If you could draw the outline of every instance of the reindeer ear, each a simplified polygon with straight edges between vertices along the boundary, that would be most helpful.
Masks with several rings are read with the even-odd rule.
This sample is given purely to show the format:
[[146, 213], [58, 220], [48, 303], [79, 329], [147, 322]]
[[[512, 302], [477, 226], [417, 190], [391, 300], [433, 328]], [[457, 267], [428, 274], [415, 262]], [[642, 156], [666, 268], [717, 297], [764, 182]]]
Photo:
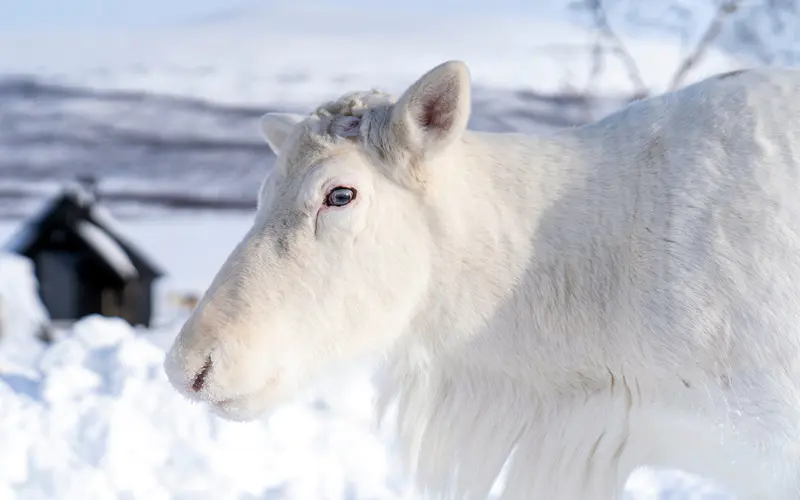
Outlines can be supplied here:
[[274, 112], [263, 115], [260, 121], [261, 131], [266, 141], [275, 154], [278, 155], [286, 139], [289, 135], [295, 125], [303, 121], [304, 117], [301, 115], [286, 113], [276, 113]]
[[406, 133], [403, 139], [410, 142], [408, 145], [424, 154], [437, 152], [445, 148], [459, 138], [467, 126], [470, 113], [471, 88], [469, 71], [465, 63], [458, 61], [448, 61], [432, 69], [407, 89], [395, 106], [392, 115], [392, 121], [402, 125], [399, 129]]

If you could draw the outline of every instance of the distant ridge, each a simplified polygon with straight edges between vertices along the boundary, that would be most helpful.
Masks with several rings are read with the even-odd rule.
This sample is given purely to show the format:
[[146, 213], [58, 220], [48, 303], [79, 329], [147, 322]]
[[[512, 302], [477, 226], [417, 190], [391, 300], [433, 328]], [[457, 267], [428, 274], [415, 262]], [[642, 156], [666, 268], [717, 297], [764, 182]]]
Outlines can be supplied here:
[[[257, 124], [261, 114], [276, 109], [307, 113], [314, 104], [305, 109], [219, 103], [195, 98], [135, 91], [100, 89], [71, 85], [26, 75], [0, 76], [0, 100], [3, 104], [0, 120], [0, 218], [17, 218], [29, 215], [41, 199], [77, 177], [89, 175], [97, 179], [106, 203], [113, 209], [138, 213], [151, 210], [253, 210], [259, 184], [274, 161], [274, 155], [260, 136]], [[585, 120], [588, 104], [579, 95], [566, 93], [551, 95], [525, 90], [514, 91], [476, 87], [473, 93], [473, 111], [470, 127], [477, 130], [539, 132], [578, 125]], [[591, 103], [598, 109], [617, 107], [618, 101], [607, 99]]]

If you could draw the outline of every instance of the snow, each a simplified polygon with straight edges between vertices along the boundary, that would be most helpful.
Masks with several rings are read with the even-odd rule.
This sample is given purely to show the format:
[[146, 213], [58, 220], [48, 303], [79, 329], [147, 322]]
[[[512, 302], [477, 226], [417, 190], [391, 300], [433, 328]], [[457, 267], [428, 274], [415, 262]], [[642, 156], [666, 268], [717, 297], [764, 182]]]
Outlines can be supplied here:
[[[143, 259], [145, 258], [143, 253], [125, 237], [123, 227], [103, 205], [99, 203], [94, 195], [84, 187], [73, 183], [43, 203], [41, 208], [24, 223], [5, 244], [6, 251], [24, 253], [37, 235], [38, 227], [64, 195], [70, 196], [77, 203], [87, 209], [90, 221], [80, 220], [75, 225], [75, 232], [88, 246], [98, 253], [122, 280], [137, 278], [139, 273], [131, 259], [128, 251], [137, 253]], [[162, 272], [149, 261], [149, 265], [155, 272]]]
[[[134, 331], [121, 320], [89, 317], [75, 324], [71, 335], [43, 350], [35, 363], [36, 375], [0, 374], [0, 474], [0, 492], [6, 490], [6, 499], [98, 499], [117, 498], [180, 499], [301, 498], [402, 498], [402, 493], [391, 485], [387, 458], [377, 437], [364, 429], [370, 413], [357, 405], [310, 404], [289, 406], [268, 423], [236, 424], [210, 417], [204, 408], [179, 398], [168, 384], [162, 371], [163, 349]], [[341, 401], [348, 395], [342, 390]]]
[[[124, 225], [119, 222], [104, 205], [98, 202], [92, 205], [89, 212], [89, 217], [102, 227], [105, 232], [113, 236], [114, 243], [119, 242], [124, 245], [129, 251], [137, 254], [141, 260], [147, 260], [147, 264], [152, 271], [158, 273], [164, 272], [135, 244], [125, 235]], [[126, 257], [129, 254], [125, 252]]]
[[57, 198], [52, 198], [42, 205], [35, 214], [32, 215], [8, 240], [4, 245], [5, 250], [12, 252], [20, 251], [33, 243], [36, 236], [37, 227], [42, 221], [45, 216], [53, 209]]
[[[126, 221], [126, 233], [166, 265], [170, 272], [160, 285], [159, 315], [153, 330], [133, 329], [120, 319], [90, 316], [76, 323], [48, 347], [30, 341], [23, 356], [19, 346], [0, 342], [0, 360], [17, 359], [14, 363], [0, 363], [0, 500], [173, 499], [177, 500], [340, 499], [417, 500], [396, 462], [391, 437], [374, 425], [372, 403], [375, 391], [369, 362], [335, 373], [266, 420], [245, 424], [222, 421], [200, 405], [186, 401], [169, 386], [161, 366], [165, 351], [188, 313], [168, 308], [166, 297], [177, 290], [201, 292], [252, 221], [250, 215], [228, 216], [176, 216]], [[626, 500], [723, 500], [728, 498], [712, 483], [680, 472], [645, 469], [634, 472], [628, 483]], [[4, 272], [3, 261], [25, 262], [23, 258], [0, 259], [0, 290], [32, 290], [31, 267], [17, 264], [15, 276]], [[13, 232], [16, 225], [0, 222], [0, 239]], [[42, 312], [38, 305], [28, 304], [29, 309]]]
[[25, 257], [11, 253], [0, 252], [0, 344], [7, 348], [0, 350], [0, 373], [8, 366], [30, 363], [29, 357], [35, 345], [35, 337], [46, 332], [49, 326], [49, 316], [38, 295], [38, 285], [34, 276], [32, 262]]
[[138, 277], [138, 271], [126, 253], [118, 243], [98, 226], [86, 221], [79, 221], [76, 225], [75, 230], [82, 240], [100, 255], [122, 279], [132, 279]]
[[45, 201], [9, 239], [4, 246], [7, 251], [14, 252], [24, 252], [29, 245], [33, 244], [34, 240], [37, 235], [38, 227], [51, 212], [60, 201], [63, 195], [70, 196], [79, 205], [84, 206], [88, 205], [94, 201], [94, 197], [84, 188], [79, 184], [72, 182], [65, 185], [60, 192]]

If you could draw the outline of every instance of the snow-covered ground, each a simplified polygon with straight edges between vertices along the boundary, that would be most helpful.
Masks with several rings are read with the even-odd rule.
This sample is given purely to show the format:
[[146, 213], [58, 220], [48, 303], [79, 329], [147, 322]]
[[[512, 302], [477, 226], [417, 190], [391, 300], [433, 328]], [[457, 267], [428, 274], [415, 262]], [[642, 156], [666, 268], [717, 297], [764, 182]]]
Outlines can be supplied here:
[[[159, 285], [158, 324], [150, 331], [134, 330], [120, 320], [92, 317], [82, 320], [46, 350], [32, 343], [11, 347], [0, 343], [0, 500], [16, 500], [197, 499], [366, 500], [417, 499], [393, 458], [391, 439], [374, 425], [371, 405], [374, 392], [369, 365], [356, 366], [345, 373], [334, 374], [268, 420], [246, 424], [224, 422], [201, 406], [184, 400], [168, 384], [161, 367], [164, 352], [186, 314], [170, 306], [168, 298], [172, 292], [202, 291], [250, 223], [250, 215], [179, 215], [126, 221], [127, 235], [152, 254], [171, 273]], [[628, 500], [721, 500], [727, 498], [710, 483], [678, 472], [641, 469], [630, 478], [627, 490]], [[14, 279], [2, 274], [6, 290], [22, 291], [23, 274]], [[11, 223], [0, 223], [0, 241], [6, 241], [17, 227]]]

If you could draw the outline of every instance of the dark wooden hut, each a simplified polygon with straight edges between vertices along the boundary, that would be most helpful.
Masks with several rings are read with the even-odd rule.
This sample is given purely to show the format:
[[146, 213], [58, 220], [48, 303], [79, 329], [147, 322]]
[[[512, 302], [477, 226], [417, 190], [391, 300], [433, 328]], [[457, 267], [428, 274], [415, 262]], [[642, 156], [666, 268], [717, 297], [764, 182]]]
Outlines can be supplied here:
[[76, 320], [91, 314], [122, 318], [132, 325], [150, 326], [153, 309], [153, 284], [164, 273], [145, 254], [138, 249], [120, 232], [114, 219], [99, 203], [94, 193], [80, 184], [68, 187], [47, 203], [43, 209], [23, 226], [7, 245], [7, 249], [25, 256], [33, 261], [42, 301], [53, 320]]

